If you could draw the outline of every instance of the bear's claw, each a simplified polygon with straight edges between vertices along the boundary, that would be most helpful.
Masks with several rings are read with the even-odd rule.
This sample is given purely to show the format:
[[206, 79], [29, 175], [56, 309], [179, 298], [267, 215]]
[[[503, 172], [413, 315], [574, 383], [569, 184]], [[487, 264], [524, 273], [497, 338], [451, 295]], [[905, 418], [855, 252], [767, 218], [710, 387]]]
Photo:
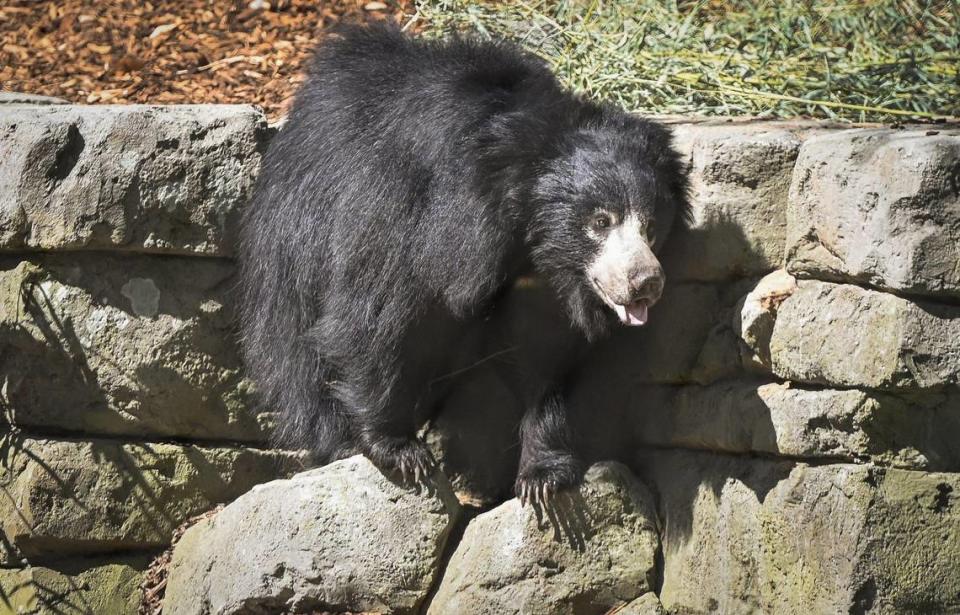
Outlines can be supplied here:
[[399, 467], [404, 483], [410, 483], [412, 478], [413, 484], [422, 484], [425, 479], [432, 474], [436, 466], [432, 458], [425, 459], [420, 457], [411, 460], [405, 457], [401, 458]]
[[370, 441], [364, 448], [365, 455], [376, 465], [382, 469], [399, 471], [404, 484], [424, 485], [436, 468], [436, 464], [431, 453], [424, 443], [412, 438], [390, 437], [385, 437]]
[[547, 507], [553, 502], [557, 494], [563, 489], [577, 485], [579, 481], [579, 474], [574, 467], [564, 467], [534, 467], [520, 472], [515, 484], [515, 492], [523, 507], [530, 503], [536, 507]]
[[557, 494], [558, 488], [557, 481], [549, 480], [544, 482], [532, 481], [528, 481], [518, 482], [518, 495], [522, 505], [531, 504], [535, 506], [545, 507], [549, 505], [554, 496]]

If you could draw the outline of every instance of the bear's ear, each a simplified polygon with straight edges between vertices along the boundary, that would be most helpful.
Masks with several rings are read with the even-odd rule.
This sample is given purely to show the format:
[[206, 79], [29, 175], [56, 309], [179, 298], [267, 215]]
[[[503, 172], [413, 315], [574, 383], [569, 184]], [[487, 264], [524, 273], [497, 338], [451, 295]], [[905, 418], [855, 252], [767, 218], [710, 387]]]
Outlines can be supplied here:
[[457, 39], [458, 46], [469, 50], [468, 59], [460, 69], [456, 82], [461, 94], [465, 95], [464, 100], [480, 104], [487, 114], [497, 114], [525, 109], [529, 112], [535, 107], [543, 109], [545, 104], [561, 95], [560, 87], [545, 61], [524, 51], [514, 44], [504, 40], [482, 41], [472, 37]]
[[689, 175], [689, 165], [673, 145], [673, 134], [668, 128], [668, 139], [659, 157], [658, 168], [658, 176], [665, 177], [671, 200], [675, 203], [675, 214], [677, 222], [684, 227], [688, 227], [694, 222], [691, 201]]
[[667, 126], [655, 121], [643, 120], [642, 129], [645, 135], [646, 154], [663, 189], [663, 198], [673, 206], [675, 225], [689, 226], [693, 221], [690, 199], [689, 174], [689, 166], [674, 146], [673, 131]]

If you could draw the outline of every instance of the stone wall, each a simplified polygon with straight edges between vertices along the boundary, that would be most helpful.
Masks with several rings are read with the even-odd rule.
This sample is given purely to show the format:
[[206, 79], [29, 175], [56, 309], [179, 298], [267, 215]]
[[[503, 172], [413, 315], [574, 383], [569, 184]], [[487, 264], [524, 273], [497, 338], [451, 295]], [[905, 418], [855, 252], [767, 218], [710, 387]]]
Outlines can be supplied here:
[[[594, 613], [633, 601], [622, 613], [653, 613], [659, 605], [673, 613], [908, 613], [960, 611], [960, 280], [960, 128], [842, 128], [816, 122], [676, 121], [678, 144], [691, 164], [695, 222], [664, 254], [669, 287], [645, 328], [621, 332], [598, 348], [573, 390], [573, 407], [585, 445], [594, 459], [616, 457], [630, 466], [596, 466], [580, 495], [595, 527], [569, 546], [556, 546], [508, 495], [515, 464], [515, 411], [482, 366], [470, 373], [426, 433], [465, 511], [448, 497], [415, 502], [368, 477], [363, 490], [400, 505], [391, 521], [413, 545], [396, 604], [385, 597], [389, 583], [378, 577], [374, 589], [334, 587], [303, 589], [295, 554], [269, 553], [277, 574], [313, 597], [302, 608], [335, 604], [316, 597], [334, 595], [341, 608], [405, 612], [507, 612], [488, 605], [545, 613]], [[232, 310], [236, 225], [271, 133], [258, 111], [234, 106], [121, 107], [33, 106], [0, 106], [0, 411], [0, 611], [134, 613], [142, 571], [184, 520], [303, 467], [303, 457], [266, 446], [273, 415], [254, 409], [237, 352]], [[240, 512], [277, 486], [258, 491], [206, 524], [210, 536], [259, 535]], [[334, 528], [338, 498], [313, 490]], [[257, 608], [290, 607], [275, 585]], [[341, 544], [331, 557], [365, 553], [357, 542]], [[301, 493], [317, 478], [312, 472], [289, 483]], [[332, 473], [367, 476], [353, 461]], [[212, 560], [197, 560], [207, 569], [234, 570]], [[274, 511], [270, 527], [290, 531]]]
[[[720, 301], [694, 336], [672, 342], [691, 346], [678, 370], [636, 379], [629, 404], [638, 442], [637, 470], [658, 493], [664, 561], [659, 595], [665, 607], [677, 612], [856, 613], [953, 612], [960, 609], [960, 465], [957, 443], [960, 419], [960, 129], [839, 129], [729, 125], [681, 128], [691, 155], [701, 249], [693, 253], [681, 244], [674, 279]], [[662, 306], [660, 313], [681, 318], [674, 329], [692, 330], [699, 317]]]
[[255, 485], [300, 469], [299, 455], [271, 450], [265, 445], [271, 416], [250, 412], [250, 387], [243, 377], [237, 350], [230, 297], [234, 282], [232, 254], [237, 217], [249, 194], [270, 133], [262, 116], [253, 108], [225, 106], [125, 107], [30, 106], [13, 104], [0, 107], [0, 411], [0, 612], [134, 613], [139, 600], [139, 578], [152, 557], [169, 544], [172, 531], [188, 518], [237, 497]]

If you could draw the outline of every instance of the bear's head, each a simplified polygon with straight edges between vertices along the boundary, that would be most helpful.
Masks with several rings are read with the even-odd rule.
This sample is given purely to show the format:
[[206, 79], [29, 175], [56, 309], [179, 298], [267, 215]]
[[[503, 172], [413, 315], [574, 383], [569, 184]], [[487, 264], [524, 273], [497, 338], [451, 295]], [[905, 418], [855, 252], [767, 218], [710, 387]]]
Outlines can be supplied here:
[[566, 302], [571, 320], [592, 337], [606, 329], [615, 319], [626, 325], [645, 325], [649, 308], [659, 300], [665, 283], [664, 271], [656, 255], [666, 241], [676, 221], [688, 217], [687, 178], [678, 153], [672, 147], [668, 128], [613, 110], [594, 118], [559, 138], [554, 155], [545, 160], [533, 189], [534, 208], [527, 236], [534, 265]]

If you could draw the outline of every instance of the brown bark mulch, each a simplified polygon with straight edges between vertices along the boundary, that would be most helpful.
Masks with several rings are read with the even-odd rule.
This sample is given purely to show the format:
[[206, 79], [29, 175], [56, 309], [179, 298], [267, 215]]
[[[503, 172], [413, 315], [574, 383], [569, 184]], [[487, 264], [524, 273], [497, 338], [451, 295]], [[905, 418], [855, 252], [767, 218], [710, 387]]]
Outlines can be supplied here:
[[171, 545], [154, 559], [144, 574], [140, 587], [141, 593], [141, 603], [139, 609], [139, 615], [161, 615], [163, 602], [173, 550], [186, 531], [198, 523], [215, 515], [225, 507], [221, 504], [211, 510], [189, 518], [174, 531], [172, 536]]
[[387, 19], [402, 21], [413, 12], [413, 0], [151, 0], [73, 0], [39, 2], [35, 0], [7, 0], [0, 4], [0, 89], [61, 97], [75, 103], [96, 104], [129, 103], [250, 103], [262, 106], [270, 119], [279, 118], [302, 77], [300, 71], [311, 50], [328, 27], [339, 22], [354, 23]]

